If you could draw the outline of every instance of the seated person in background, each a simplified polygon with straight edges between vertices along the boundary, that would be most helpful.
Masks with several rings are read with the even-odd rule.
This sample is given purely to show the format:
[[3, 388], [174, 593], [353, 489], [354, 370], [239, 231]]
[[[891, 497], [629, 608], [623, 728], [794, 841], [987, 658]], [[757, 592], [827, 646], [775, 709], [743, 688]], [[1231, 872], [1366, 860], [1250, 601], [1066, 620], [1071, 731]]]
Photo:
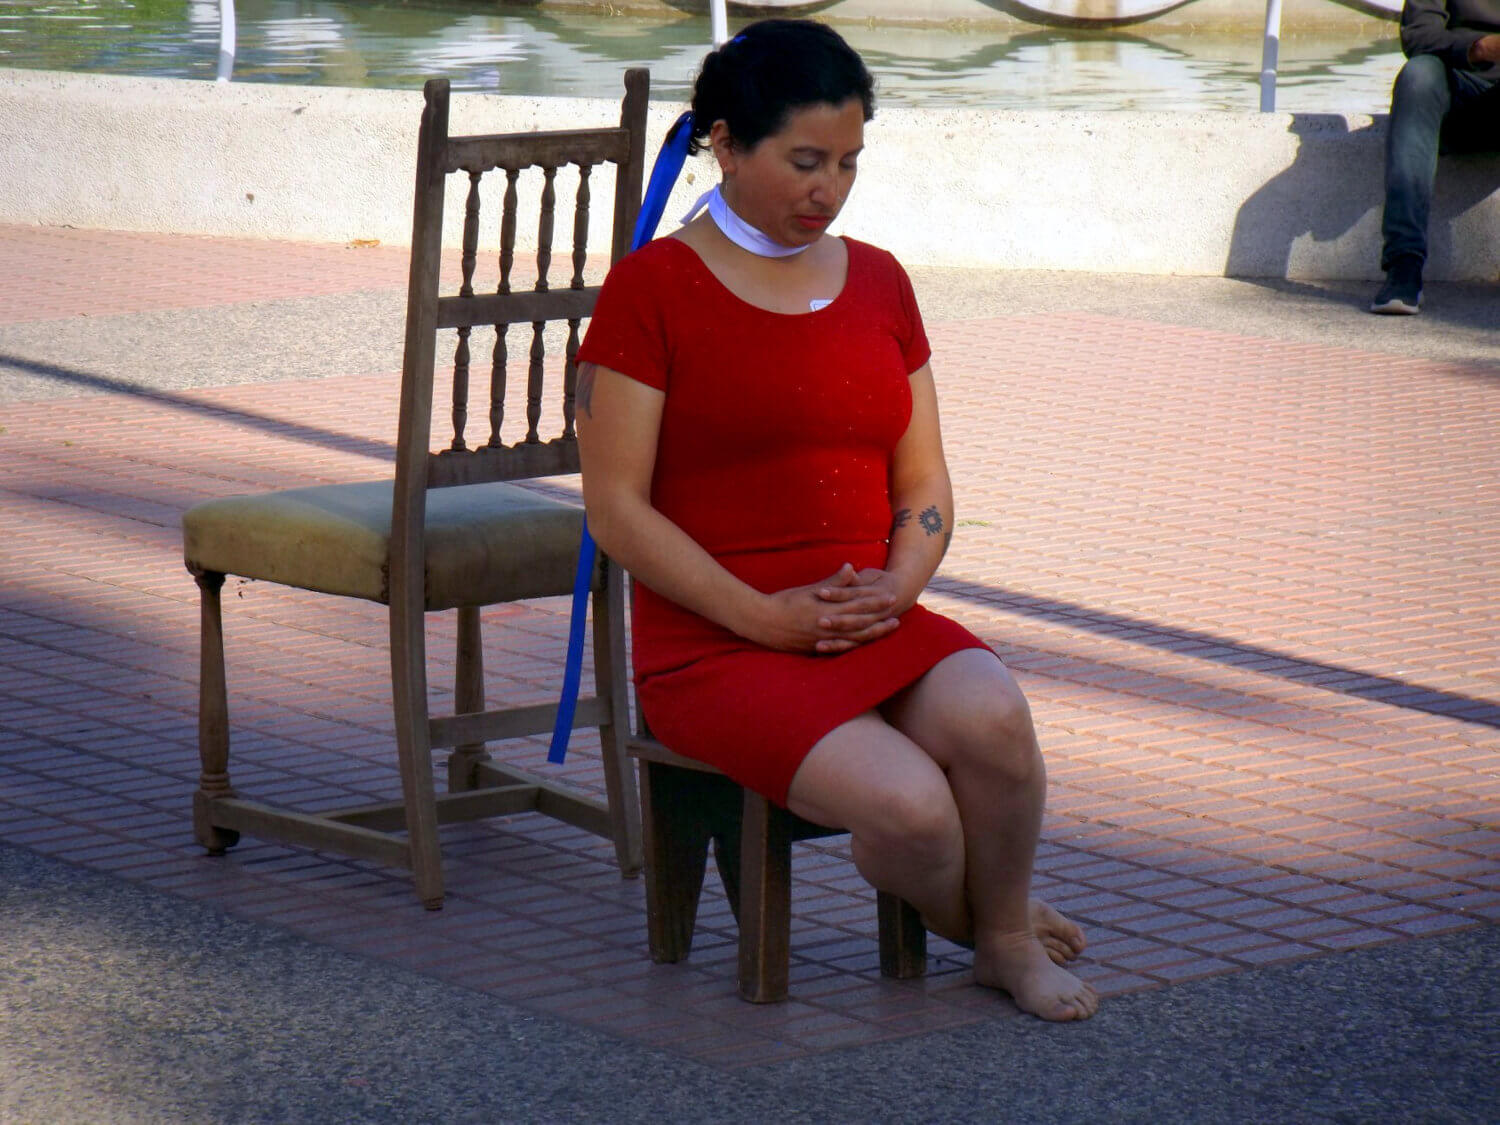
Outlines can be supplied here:
[[1405, 0], [1401, 18], [1401, 43], [1407, 59], [1394, 84], [1387, 138], [1382, 261], [1387, 278], [1370, 308], [1376, 314], [1412, 315], [1418, 312], [1427, 246], [1427, 224], [1439, 150], [1460, 151], [1500, 150], [1500, 0]]
[[997, 655], [964, 627], [917, 604], [946, 547], [954, 519], [927, 340], [907, 275], [888, 252], [825, 232], [850, 193], [873, 104], [872, 80], [861, 59], [829, 28], [803, 20], [770, 20], [753, 24], [705, 60], [693, 94], [692, 142], [715, 157], [723, 182], [706, 196], [707, 213], [619, 261], [606, 280], [579, 356], [578, 428], [588, 520], [600, 546], [635, 577], [633, 657], [641, 704], [654, 733], [675, 752], [711, 763], [742, 784], [811, 821], [851, 831], [854, 862], [867, 881], [914, 904], [934, 932], [973, 946], [976, 981], [1008, 993], [1022, 1009], [1048, 1020], [1084, 1020], [1098, 1007], [1095, 990], [1063, 967], [1085, 944], [1080, 928], [1028, 894], [1045, 798], [1045, 772], [1026, 700]]

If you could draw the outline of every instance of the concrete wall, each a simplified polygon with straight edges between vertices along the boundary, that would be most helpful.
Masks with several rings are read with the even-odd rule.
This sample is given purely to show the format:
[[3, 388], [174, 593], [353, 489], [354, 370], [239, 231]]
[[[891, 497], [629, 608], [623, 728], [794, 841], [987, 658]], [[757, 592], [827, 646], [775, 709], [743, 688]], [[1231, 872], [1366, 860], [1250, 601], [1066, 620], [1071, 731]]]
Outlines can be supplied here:
[[[1383, 120], [1363, 116], [1205, 113], [1074, 113], [883, 109], [868, 130], [860, 180], [839, 224], [841, 231], [887, 247], [910, 264], [1306, 278], [1376, 277], [1379, 245]], [[0, 70], [0, 222], [337, 241], [370, 238], [403, 245], [409, 238], [413, 162], [420, 93], [196, 82]], [[1500, 281], [1500, 156], [1444, 158], [1432, 220], [1429, 278]], [[618, 120], [618, 105], [603, 101], [455, 95], [452, 116], [454, 133], [560, 128]], [[707, 161], [689, 167], [666, 214], [676, 218], [714, 176]], [[608, 176], [594, 182], [595, 220], [607, 220]], [[653, 107], [653, 149], [678, 107]], [[571, 237], [560, 216], [559, 244]]]

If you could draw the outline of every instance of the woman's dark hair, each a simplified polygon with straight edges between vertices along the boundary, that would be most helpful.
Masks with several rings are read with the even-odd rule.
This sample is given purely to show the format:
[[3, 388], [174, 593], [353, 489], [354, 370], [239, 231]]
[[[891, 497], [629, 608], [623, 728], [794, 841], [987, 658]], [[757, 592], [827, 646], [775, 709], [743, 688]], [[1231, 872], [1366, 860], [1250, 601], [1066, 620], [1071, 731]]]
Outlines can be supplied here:
[[705, 58], [693, 89], [693, 134], [690, 149], [694, 154], [707, 148], [707, 138], [715, 120], [724, 120], [734, 141], [746, 150], [780, 130], [793, 110], [816, 104], [840, 105], [852, 97], [860, 99], [865, 122], [874, 114], [873, 80], [859, 55], [832, 29], [810, 20], [768, 19], [750, 25]]

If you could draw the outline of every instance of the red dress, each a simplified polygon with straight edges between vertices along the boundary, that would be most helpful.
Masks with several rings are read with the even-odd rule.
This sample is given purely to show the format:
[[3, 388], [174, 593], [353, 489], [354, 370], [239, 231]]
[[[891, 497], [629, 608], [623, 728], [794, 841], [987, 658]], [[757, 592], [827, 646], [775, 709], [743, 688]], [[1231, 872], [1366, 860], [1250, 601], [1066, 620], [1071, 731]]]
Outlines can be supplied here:
[[[764, 593], [825, 580], [847, 561], [857, 568], [885, 566], [893, 513], [889, 491], [890, 458], [911, 417], [909, 375], [927, 362], [930, 351], [910, 283], [891, 254], [848, 238], [847, 284], [828, 307], [803, 315], [779, 314], [750, 305], [725, 288], [684, 241], [664, 237], [619, 261], [606, 280], [579, 356], [666, 392], [652, 483], [652, 504], [735, 575]], [[835, 656], [778, 652], [748, 641], [636, 583], [633, 608], [633, 663], [642, 706], [654, 735], [676, 752], [712, 764], [741, 783], [784, 806], [792, 777], [813, 745], [831, 730], [893, 696], [953, 652], [985, 645], [961, 626], [919, 606], [908, 611], [892, 634]]]

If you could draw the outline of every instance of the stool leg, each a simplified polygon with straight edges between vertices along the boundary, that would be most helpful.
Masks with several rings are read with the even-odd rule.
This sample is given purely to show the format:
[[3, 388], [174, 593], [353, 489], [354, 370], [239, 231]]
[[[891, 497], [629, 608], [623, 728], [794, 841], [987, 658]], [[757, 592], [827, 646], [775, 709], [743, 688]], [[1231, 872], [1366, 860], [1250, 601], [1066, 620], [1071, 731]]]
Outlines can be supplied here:
[[743, 790], [735, 786], [729, 800], [716, 810], [716, 819], [713, 834], [714, 855], [721, 883], [737, 925], [741, 916], [741, 861], [743, 810]]
[[711, 826], [696, 795], [701, 786], [696, 772], [641, 759], [640, 766], [640, 793], [643, 815], [644, 870], [647, 902], [648, 939], [653, 960], [658, 963], [674, 963], [686, 958], [691, 948], [699, 898], [704, 881]]
[[904, 900], [886, 892], [878, 892], [877, 899], [881, 972], [883, 976], [899, 979], [914, 979], [926, 974], [926, 930], [919, 912]]
[[791, 815], [747, 789], [744, 796], [741, 856], [739, 971], [739, 987], [742, 998], [755, 1003], [779, 1002], [787, 997], [789, 983]]

